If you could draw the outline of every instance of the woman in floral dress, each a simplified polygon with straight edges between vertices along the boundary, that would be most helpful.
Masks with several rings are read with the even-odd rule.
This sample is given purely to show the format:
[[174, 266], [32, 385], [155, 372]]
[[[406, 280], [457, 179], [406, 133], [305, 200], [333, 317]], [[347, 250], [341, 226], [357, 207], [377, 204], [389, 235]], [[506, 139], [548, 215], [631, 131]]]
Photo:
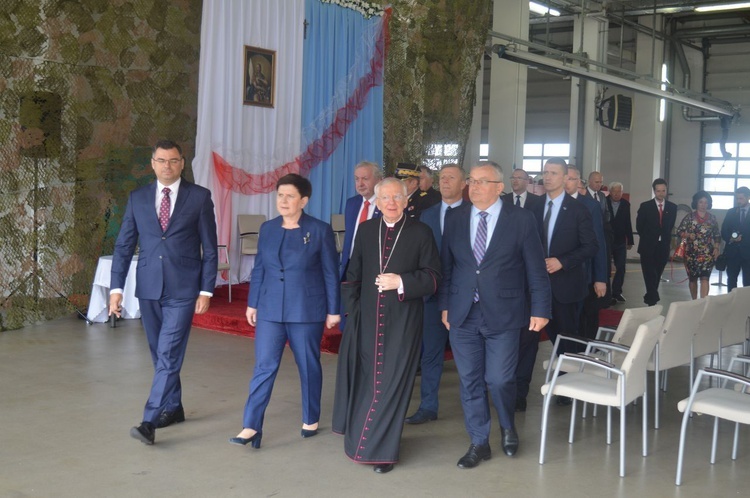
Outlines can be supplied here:
[[709, 278], [715, 264], [716, 259], [719, 255], [721, 238], [719, 226], [716, 217], [707, 211], [712, 208], [712, 200], [711, 195], [704, 191], [700, 191], [693, 195], [691, 207], [695, 210], [684, 217], [677, 230], [678, 233], [686, 245], [685, 258], [685, 265], [689, 280], [689, 289], [693, 300], [698, 298], [698, 280], [700, 280], [700, 298], [707, 297], [709, 289]]

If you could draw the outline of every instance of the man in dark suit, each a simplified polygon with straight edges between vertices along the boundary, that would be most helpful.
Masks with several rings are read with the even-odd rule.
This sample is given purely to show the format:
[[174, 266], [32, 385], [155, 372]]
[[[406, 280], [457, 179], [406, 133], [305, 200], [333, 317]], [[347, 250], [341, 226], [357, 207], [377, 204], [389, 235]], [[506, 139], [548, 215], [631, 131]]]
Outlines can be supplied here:
[[442, 320], [449, 332], [451, 345], [460, 379], [460, 389], [466, 429], [471, 439], [469, 450], [458, 462], [459, 468], [472, 468], [491, 457], [489, 439], [491, 422], [488, 393], [498, 413], [501, 429], [501, 444], [506, 455], [515, 456], [519, 443], [514, 422], [516, 391], [515, 371], [518, 357], [519, 329], [523, 326], [538, 332], [545, 326], [550, 316], [550, 289], [545, 267], [542, 245], [530, 211], [501, 203], [499, 199], [504, 187], [502, 169], [496, 163], [482, 162], [472, 168], [468, 180], [471, 205], [465, 204], [450, 212], [445, 220], [441, 254], [443, 277], [439, 292], [439, 307], [442, 311]]
[[347, 199], [345, 207], [345, 234], [340, 267], [340, 275], [343, 280], [346, 273], [347, 267], [351, 254], [355, 235], [360, 223], [379, 216], [380, 212], [377, 207], [375, 201], [374, 187], [383, 177], [382, 169], [376, 164], [365, 160], [356, 165], [354, 172], [356, 195]]
[[405, 184], [407, 191], [408, 203], [404, 212], [406, 216], [418, 219], [424, 207], [423, 202], [424, 193], [419, 188], [420, 171], [416, 164], [410, 163], [398, 163], [394, 176]]
[[743, 287], [750, 285], [750, 207], [748, 203], [750, 196], [750, 189], [744, 186], [739, 188], [735, 191], [736, 201], [736, 206], [728, 211], [724, 220], [721, 231], [722, 237], [726, 243], [725, 253], [727, 260], [728, 291], [730, 291], [736, 287], [740, 270], [742, 271], [743, 281]]
[[[558, 334], [578, 334], [580, 305], [589, 293], [590, 282], [587, 262], [595, 256], [599, 247], [594, 230], [592, 218], [586, 206], [566, 193], [564, 188], [567, 175], [567, 164], [563, 158], [551, 158], [545, 163], [543, 175], [546, 194], [543, 204], [538, 207], [535, 212], [541, 237], [546, 253], [546, 264], [552, 290], [552, 318], [546, 329], [550, 340], [554, 342]], [[562, 349], [566, 350], [566, 345], [562, 345]]]
[[[445, 350], [448, 339], [448, 331], [441, 320], [441, 313], [438, 307], [437, 294], [425, 298], [423, 325], [423, 343], [421, 363], [421, 377], [420, 392], [421, 400], [418, 410], [404, 421], [408, 424], [420, 424], [437, 419], [438, 411], [438, 391], [443, 369]], [[460, 206], [463, 202], [462, 194], [465, 184], [465, 172], [458, 164], [446, 164], [441, 169], [439, 178], [441, 202], [422, 212], [420, 220], [431, 228], [437, 246], [440, 251], [445, 217], [446, 213]]]
[[624, 188], [621, 182], [611, 182], [609, 187], [610, 194], [607, 199], [607, 210], [610, 215], [613, 236], [612, 253], [615, 269], [611, 287], [612, 293], [612, 304], [626, 301], [622, 294], [622, 290], [625, 274], [627, 251], [631, 249], [634, 244], [633, 233], [630, 211], [630, 203], [622, 197]]
[[531, 210], [538, 204], [542, 202], [542, 198], [528, 191], [527, 189], [530, 179], [529, 175], [522, 169], [518, 168], [513, 170], [511, 177], [511, 192], [501, 196], [503, 202]]
[[677, 206], [666, 199], [667, 195], [667, 184], [664, 179], [658, 178], [652, 184], [654, 199], [642, 203], [638, 209], [636, 223], [636, 230], [639, 235], [638, 253], [640, 254], [640, 262], [646, 290], [644, 297], [644, 303], [650, 306], [657, 304], [660, 299], [658, 289], [662, 273], [669, 258], [672, 230], [676, 220]]
[[142, 423], [131, 429], [131, 436], [148, 445], [155, 443], [155, 429], [185, 420], [181, 397], [180, 373], [194, 313], [202, 314], [208, 310], [217, 275], [217, 235], [213, 203], [208, 190], [180, 178], [185, 163], [179, 145], [167, 140], [158, 142], [154, 147], [151, 164], [158, 181], [131, 192], [115, 246], [111, 273], [110, 314], [120, 315], [124, 283], [136, 245], [140, 248], [137, 269], [136, 295], [139, 299], [143, 325], [148, 340], [155, 372]]
[[441, 202], [441, 195], [439, 191], [433, 188], [433, 170], [426, 166], [420, 166], [419, 169], [420, 173], [419, 178], [419, 186], [422, 208], [423, 211]]

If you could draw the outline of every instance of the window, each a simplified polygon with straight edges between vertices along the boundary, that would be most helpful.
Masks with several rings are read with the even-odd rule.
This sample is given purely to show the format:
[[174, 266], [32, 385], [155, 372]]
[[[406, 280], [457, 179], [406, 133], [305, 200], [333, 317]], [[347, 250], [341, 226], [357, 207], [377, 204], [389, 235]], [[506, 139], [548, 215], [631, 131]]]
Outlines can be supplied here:
[[433, 144], [428, 147], [425, 162], [426, 166], [433, 170], [439, 170], [444, 164], [458, 163], [458, 153], [459, 149], [458, 144], [452, 143], [447, 143], [445, 144]]
[[[555, 144], [533, 143], [531, 144], [524, 144], [523, 153], [523, 162], [521, 166], [532, 178], [542, 173], [543, 166], [547, 159], [554, 157], [559, 157], [568, 158], [570, 151], [570, 144]], [[489, 152], [489, 148], [488, 144], [480, 144], [480, 160], [484, 161], [488, 160]], [[746, 166], [750, 169], [750, 163]]]
[[702, 178], [703, 189], [712, 194], [713, 208], [718, 209], [728, 209], [734, 207], [734, 191], [741, 186], [750, 187], [750, 143], [735, 143], [726, 143], [726, 149], [732, 156], [726, 159], [722, 156], [721, 143], [706, 143], [704, 147]]

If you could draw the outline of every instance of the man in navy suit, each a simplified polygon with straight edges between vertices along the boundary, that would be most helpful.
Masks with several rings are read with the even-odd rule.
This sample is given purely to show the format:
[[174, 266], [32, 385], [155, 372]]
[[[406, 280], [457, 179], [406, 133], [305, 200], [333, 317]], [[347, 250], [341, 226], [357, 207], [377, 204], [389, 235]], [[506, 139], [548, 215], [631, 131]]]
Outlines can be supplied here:
[[652, 184], [654, 199], [642, 203], [638, 209], [636, 221], [636, 230], [639, 235], [639, 241], [638, 250], [646, 292], [644, 296], [644, 303], [650, 306], [657, 304], [660, 299], [658, 288], [662, 274], [670, 255], [671, 237], [677, 214], [677, 206], [666, 199], [667, 195], [667, 183], [664, 179], [658, 178]]
[[528, 186], [530, 178], [527, 172], [522, 169], [518, 168], [513, 170], [511, 177], [511, 192], [503, 195], [502, 198], [503, 202], [527, 209], [532, 210], [537, 204], [542, 202], [541, 197], [528, 191]]
[[583, 203], [577, 201], [565, 192], [564, 186], [567, 175], [567, 164], [563, 158], [551, 158], [545, 163], [543, 175], [546, 194], [543, 204], [539, 205], [535, 212], [546, 256], [546, 264], [552, 290], [552, 317], [546, 330], [550, 340], [554, 342], [558, 334], [577, 334], [579, 327], [580, 304], [588, 294], [590, 281], [587, 262], [595, 256], [599, 247], [597, 241], [590, 212]]
[[459, 468], [472, 468], [491, 457], [489, 439], [491, 422], [488, 393], [498, 413], [501, 427], [501, 444], [506, 455], [513, 456], [518, 449], [519, 441], [514, 422], [516, 391], [515, 371], [518, 357], [519, 331], [522, 326], [538, 332], [545, 326], [550, 316], [550, 285], [545, 269], [543, 250], [531, 211], [504, 204], [498, 199], [503, 190], [503, 173], [500, 166], [492, 162], [481, 162], [472, 168], [468, 179], [470, 199], [473, 205], [465, 204], [450, 212], [445, 218], [441, 255], [443, 278], [439, 292], [439, 307], [442, 312], [442, 320], [449, 332], [451, 345], [460, 379], [460, 389], [466, 429], [471, 439], [469, 450], [458, 462]]
[[630, 202], [623, 198], [623, 184], [619, 182], [612, 182], [609, 186], [610, 194], [607, 199], [607, 209], [610, 215], [613, 234], [612, 255], [615, 268], [615, 273], [612, 279], [612, 304], [619, 302], [625, 302], [622, 291], [625, 275], [627, 251], [631, 249], [634, 243], [632, 224], [630, 213]]
[[354, 237], [360, 223], [381, 215], [376, 205], [375, 200], [374, 187], [383, 177], [382, 171], [377, 164], [363, 160], [355, 166], [354, 175], [356, 195], [347, 199], [345, 207], [345, 236], [342, 251], [340, 273], [341, 279], [345, 276], [353, 245]]
[[135, 296], [139, 298], [143, 326], [148, 340], [155, 372], [150, 393], [145, 407], [142, 424], [131, 429], [130, 435], [148, 445], [155, 443], [155, 429], [185, 420], [181, 399], [180, 373], [194, 313], [202, 314], [208, 310], [217, 275], [217, 235], [213, 204], [209, 190], [180, 178], [185, 163], [179, 144], [164, 140], [154, 146], [151, 164], [158, 181], [131, 192], [115, 246], [112, 269], [109, 313], [120, 316], [124, 283], [136, 245], [140, 248], [136, 274], [137, 280]]
[[721, 233], [726, 245], [725, 252], [727, 263], [728, 291], [734, 289], [737, 285], [739, 274], [742, 270], [743, 286], [750, 286], [750, 207], [748, 203], [750, 196], [750, 189], [742, 185], [735, 192], [736, 206], [728, 211], [721, 228]]
[[[448, 331], [442, 322], [436, 294], [425, 299], [423, 321], [423, 348], [421, 362], [421, 381], [420, 390], [421, 400], [418, 410], [404, 421], [408, 424], [420, 424], [437, 419], [438, 409], [438, 391], [443, 369], [445, 350], [448, 339]], [[441, 202], [430, 207], [421, 213], [420, 220], [431, 228], [438, 250], [441, 246], [445, 214], [460, 206], [463, 202], [462, 194], [465, 184], [465, 171], [457, 164], [446, 164], [440, 169], [439, 180]]]

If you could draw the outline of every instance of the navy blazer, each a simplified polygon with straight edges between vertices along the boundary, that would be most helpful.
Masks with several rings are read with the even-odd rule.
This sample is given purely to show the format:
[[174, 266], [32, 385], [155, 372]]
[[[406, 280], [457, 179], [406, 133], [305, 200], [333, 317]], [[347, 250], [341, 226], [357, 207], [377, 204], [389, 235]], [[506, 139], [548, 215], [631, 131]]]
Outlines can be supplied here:
[[[342, 281], [345, 276], [353, 242], [355, 227], [358, 221], [358, 214], [363, 202], [363, 197], [358, 194], [347, 199], [344, 212], [345, 218], [345, 236], [341, 254], [340, 275]], [[381, 216], [381, 213], [376, 205], [373, 214], [373, 218]]]
[[[726, 242], [725, 251], [726, 256], [734, 258], [739, 257], [750, 259], [750, 208], [748, 208], [744, 223], [740, 223], [740, 212], [738, 206], [728, 210], [722, 225], [721, 230], [722, 239]], [[740, 242], [731, 242], [733, 232], [736, 232], [742, 236]]]
[[283, 218], [279, 216], [263, 223], [259, 231], [258, 250], [251, 276], [248, 306], [257, 309], [258, 319], [276, 322], [324, 322], [327, 315], [339, 315], [340, 297], [340, 286], [337, 263], [338, 258], [333, 231], [330, 225], [303, 212], [299, 222], [299, 237], [288, 240], [295, 258], [282, 264], [280, 260], [280, 249], [285, 230], [282, 226]]
[[[588, 295], [589, 283], [588, 273], [585, 262], [597, 255], [598, 245], [591, 215], [584, 204], [577, 201], [567, 193], [563, 193], [564, 197], [552, 234], [548, 257], [558, 259], [562, 265], [562, 269], [549, 275], [553, 296], [559, 303], [568, 304], [581, 301]], [[544, 201], [537, 206], [535, 213], [537, 219], [540, 238], [543, 238]]]
[[589, 196], [584, 196], [580, 195], [576, 198], [580, 201], [587, 207], [592, 218], [593, 227], [598, 245], [598, 250], [592, 259], [587, 263], [589, 276], [591, 282], [601, 282], [606, 283], [608, 280], [608, 269], [606, 247], [604, 232], [604, 222], [602, 217], [601, 206], [598, 201]]
[[498, 220], [481, 264], [477, 265], [473, 254], [470, 230], [471, 203], [465, 203], [445, 215], [441, 257], [443, 276], [438, 296], [439, 308], [448, 311], [448, 320], [451, 326], [459, 327], [465, 320], [473, 304], [474, 289], [478, 289], [482, 314], [486, 323], [496, 330], [518, 330], [529, 325], [530, 316], [549, 318], [551, 314], [551, 295], [542, 246], [532, 212], [510, 205], [503, 205]]
[[[543, 197], [532, 193], [527, 191], [526, 201], [523, 207], [525, 209], [534, 210], [538, 204], [543, 202]], [[509, 193], [507, 193], [501, 196], [502, 201], [506, 204], [511, 204], [515, 205], [515, 198], [516, 194], [512, 191]]]
[[672, 230], [675, 224], [677, 212], [677, 207], [674, 203], [665, 200], [663, 210], [661, 226], [659, 222], [659, 213], [656, 201], [653, 199], [642, 203], [638, 210], [636, 220], [636, 230], [639, 236], [638, 254], [652, 253], [658, 249], [662, 258], [668, 258], [671, 244]]
[[163, 294], [175, 298], [197, 298], [201, 291], [214, 292], [217, 273], [217, 234], [213, 204], [209, 190], [182, 179], [179, 188], [172, 215], [166, 231], [162, 232], [156, 209], [156, 181], [131, 192], [115, 246], [111, 274], [111, 288], [123, 288], [135, 247], [139, 243], [139, 254], [136, 273], [136, 298], [158, 300]]

